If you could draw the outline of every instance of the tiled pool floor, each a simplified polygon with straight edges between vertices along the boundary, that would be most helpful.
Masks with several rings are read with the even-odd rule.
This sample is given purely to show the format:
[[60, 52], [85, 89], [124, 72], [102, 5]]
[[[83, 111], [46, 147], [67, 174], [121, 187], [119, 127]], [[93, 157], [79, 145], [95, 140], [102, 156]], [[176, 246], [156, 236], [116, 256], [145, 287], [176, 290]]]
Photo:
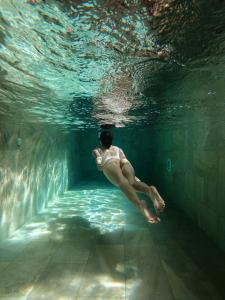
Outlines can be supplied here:
[[182, 212], [170, 208], [166, 210], [160, 224], [150, 226], [144, 219], [117, 189], [106, 187], [86, 186], [82, 185], [67, 193], [53, 203], [41, 214], [28, 223], [16, 232], [13, 237], [1, 244], [0, 251], [0, 299], [23, 300], [38, 300], [42, 299], [51, 300], [113, 300], [220, 300], [225, 299], [225, 255], [198, 229], [192, 225]]

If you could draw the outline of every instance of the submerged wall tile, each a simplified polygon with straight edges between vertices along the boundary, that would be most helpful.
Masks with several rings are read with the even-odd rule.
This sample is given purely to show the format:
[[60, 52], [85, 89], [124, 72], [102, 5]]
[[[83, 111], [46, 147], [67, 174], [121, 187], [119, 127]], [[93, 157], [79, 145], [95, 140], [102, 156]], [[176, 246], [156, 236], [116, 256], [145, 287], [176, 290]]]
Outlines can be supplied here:
[[[222, 152], [220, 146], [223, 141], [221, 138], [224, 134], [224, 127], [215, 125], [215, 120], [210, 117], [202, 116], [192, 113], [185, 119], [190, 126], [181, 125], [179, 130], [174, 126], [169, 126], [166, 124], [155, 125], [154, 129], [157, 134], [154, 139], [154, 148], [153, 152], [154, 160], [153, 159], [155, 172], [154, 177], [155, 182], [160, 186], [168, 202], [173, 202], [183, 209], [188, 216], [200, 227], [221, 247], [225, 250], [225, 244], [223, 236], [225, 236], [225, 226], [223, 221], [225, 216], [225, 189], [224, 185], [225, 171], [224, 149]], [[166, 159], [171, 158], [171, 170], [168, 171], [166, 167]], [[172, 141], [169, 137], [173, 136]], [[172, 177], [172, 185], [170, 179]]]
[[7, 125], [7, 123], [2, 123], [0, 128], [0, 241], [9, 236], [20, 226], [34, 215], [38, 213], [47, 206], [48, 201], [54, 199], [68, 187], [68, 172], [69, 156], [71, 144], [67, 136], [51, 128], [41, 126], [27, 125], [20, 128]]

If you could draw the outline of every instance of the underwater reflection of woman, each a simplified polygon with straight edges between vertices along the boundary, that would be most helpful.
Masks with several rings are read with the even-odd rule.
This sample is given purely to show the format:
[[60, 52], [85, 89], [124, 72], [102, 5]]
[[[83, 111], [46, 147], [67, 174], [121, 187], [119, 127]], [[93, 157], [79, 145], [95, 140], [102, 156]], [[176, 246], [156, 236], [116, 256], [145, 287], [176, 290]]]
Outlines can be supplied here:
[[156, 213], [158, 214], [163, 211], [165, 205], [164, 201], [159, 194], [157, 190], [154, 186], [149, 186], [135, 177], [135, 173], [133, 168], [131, 164], [127, 159], [122, 149], [116, 146], [112, 145], [113, 138], [113, 134], [108, 130], [103, 130], [100, 134], [101, 147], [93, 150], [92, 153], [96, 160], [96, 163], [98, 170], [102, 171], [108, 180], [114, 185], [120, 188], [120, 189], [127, 197], [141, 212], [145, 217], [149, 223], [158, 223], [160, 220], [158, 216], [151, 213], [147, 207], [146, 201], [139, 199], [136, 192], [141, 192], [145, 194], [152, 200]]

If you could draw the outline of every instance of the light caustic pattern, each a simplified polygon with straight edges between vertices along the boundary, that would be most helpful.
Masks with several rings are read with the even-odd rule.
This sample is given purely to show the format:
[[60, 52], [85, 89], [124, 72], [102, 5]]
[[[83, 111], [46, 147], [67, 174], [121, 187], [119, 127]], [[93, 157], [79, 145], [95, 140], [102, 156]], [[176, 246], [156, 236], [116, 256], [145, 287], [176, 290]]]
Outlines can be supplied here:
[[66, 227], [66, 223], [63, 222], [67, 219], [72, 219], [77, 217], [82, 219], [92, 227], [102, 233], [114, 231], [123, 228], [125, 224], [126, 208], [131, 209], [133, 208], [124, 197], [120, 191], [114, 188], [99, 188], [95, 187], [91, 188], [84, 188], [82, 187], [72, 191], [65, 192], [64, 195], [50, 203], [47, 208], [43, 210], [41, 214], [33, 219], [33, 222], [29, 222], [20, 229], [15, 232], [15, 233], [8, 241], [22, 241], [24, 240], [29, 241], [44, 235], [52, 234], [51, 229], [51, 222], [52, 222], [58, 219], [56, 227], [54, 230], [54, 238], [57, 239], [64, 238], [62, 233]]
[[[134, 78], [129, 80], [130, 69], [134, 62], [138, 62], [144, 58], [137, 55], [141, 52], [154, 50], [155, 44], [153, 36], [148, 27], [148, 21], [149, 17], [146, 8], [134, 2], [130, 7], [120, 9], [106, 7], [102, 1], [88, 1], [72, 7], [67, 7], [57, 1], [53, 2], [37, 1], [37, 5], [32, 5], [27, 1], [8, 0], [10, 1], [1, 1], [1, 17], [0, 24], [2, 33], [0, 43], [1, 88], [0, 92], [2, 104], [0, 114], [9, 114], [8, 104], [14, 113], [19, 113], [29, 112], [28, 116], [33, 115], [40, 121], [44, 122], [62, 124], [66, 127], [70, 125], [83, 128], [88, 121], [81, 117], [83, 112], [78, 109], [73, 111], [74, 99], [82, 98], [86, 107], [88, 97], [101, 99], [102, 94], [105, 98], [97, 104], [97, 109], [90, 115], [89, 126], [97, 121], [105, 120], [109, 114], [116, 117], [116, 123], [128, 123], [132, 121], [127, 115], [131, 107], [137, 105], [127, 100], [129, 94], [134, 88]], [[120, 82], [120, 92], [115, 92], [115, 86]], [[111, 98], [108, 108], [106, 98]], [[92, 108], [87, 107], [87, 113]], [[124, 77], [126, 82], [123, 87]], [[120, 102], [115, 102], [120, 97]]]
[[0, 174], [2, 178], [0, 188], [0, 194], [4, 196], [4, 200], [1, 204], [0, 225], [1, 225], [0, 238], [3, 239], [7, 236], [10, 235], [28, 219], [29, 219], [34, 215], [41, 212], [46, 206], [48, 201], [62, 193], [68, 184], [67, 171], [68, 173], [66, 161], [62, 162], [56, 161], [52, 163], [45, 162], [46, 171], [43, 175], [43, 170], [41, 161], [39, 167], [37, 167], [27, 166], [22, 169], [15, 167], [15, 170], [8, 169], [2, 170], [0, 167]]
[[[124, 246], [104, 247], [104, 241], [102, 246], [102, 238], [112, 242], [122, 237], [126, 226], [126, 215], [136, 213], [135, 209], [125, 198], [119, 190], [109, 186], [100, 186], [96, 184], [77, 185], [74, 191], [66, 192], [61, 198], [54, 201], [39, 215], [22, 227], [9, 239], [0, 245], [0, 269], [2, 268], [3, 277], [0, 283], [0, 298], [6, 296], [15, 299], [57, 299], [74, 299], [79, 290], [80, 296], [92, 297], [96, 296], [100, 299], [106, 299], [108, 294], [112, 294], [116, 298], [124, 297], [125, 289]], [[88, 264], [89, 270], [84, 270]]]
[[[224, 86], [224, 3], [217, 1], [218, 6], [211, 4], [198, 6], [195, 0], [183, 4], [165, 0], [161, 1], [104, 1], [100, 0], [84, 1], [58, 1], [0, 0], [1, 9], [0, 22], [0, 115], [13, 117], [14, 123], [24, 121], [58, 124], [67, 131], [71, 129], [96, 127], [103, 123], [115, 123], [118, 127], [127, 126], [148, 126], [157, 121], [182, 121], [182, 116], [192, 110], [207, 107], [216, 102], [223, 108], [223, 96], [224, 90], [220, 91], [220, 86]], [[156, 55], [159, 50], [167, 50], [168, 57], [164, 59]], [[160, 38], [160, 32], [164, 32], [165, 36]]]

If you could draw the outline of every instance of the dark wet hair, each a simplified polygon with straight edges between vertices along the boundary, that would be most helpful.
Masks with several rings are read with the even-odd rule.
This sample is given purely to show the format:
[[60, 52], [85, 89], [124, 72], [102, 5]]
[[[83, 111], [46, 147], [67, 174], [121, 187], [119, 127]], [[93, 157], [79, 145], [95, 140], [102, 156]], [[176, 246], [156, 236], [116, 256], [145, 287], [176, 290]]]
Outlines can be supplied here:
[[100, 134], [100, 139], [101, 143], [104, 147], [108, 149], [112, 144], [113, 136], [112, 132], [108, 131], [102, 131]]

